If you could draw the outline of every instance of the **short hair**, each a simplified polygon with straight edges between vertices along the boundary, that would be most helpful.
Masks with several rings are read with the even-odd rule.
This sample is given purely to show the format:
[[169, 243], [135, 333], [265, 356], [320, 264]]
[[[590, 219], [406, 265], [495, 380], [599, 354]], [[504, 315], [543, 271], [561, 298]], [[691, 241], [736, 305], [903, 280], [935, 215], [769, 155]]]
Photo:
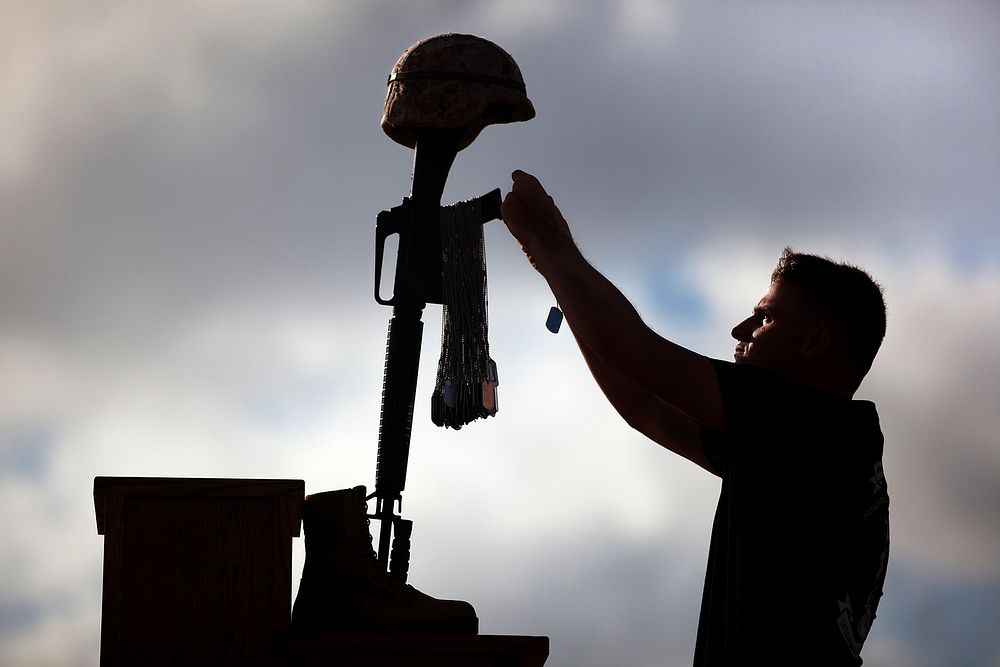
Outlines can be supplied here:
[[870, 368], [886, 334], [886, 309], [883, 289], [866, 271], [855, 265], [834, 261], [825, 257], [797, 252], [786, 246], [771, 277], [771, 281], [781, 281], [798, 287], [806, 299], [815, 306], [820, 316], [830, 322], [844, 336], [847, 352], [859, 375], [857, 379], [859, 384]]

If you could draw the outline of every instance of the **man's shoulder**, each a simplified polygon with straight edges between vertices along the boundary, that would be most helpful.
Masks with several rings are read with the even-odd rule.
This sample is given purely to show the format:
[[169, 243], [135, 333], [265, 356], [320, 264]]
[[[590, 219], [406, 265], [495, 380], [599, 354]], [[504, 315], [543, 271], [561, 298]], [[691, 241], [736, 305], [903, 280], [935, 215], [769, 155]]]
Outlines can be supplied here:
[[802, 465], [809, 463], [813, 482], [828, 473], [838, 479], [845, 468], [863, 464], [869, 467], [882, 456], [882, 436], [876, 407], [872, 402], [845, 398], [818, 388], [797, 384], [777, 374], [744, 364], [711, 360], [719, 378], [725, 426], [722, 432], [702, 433], [703, 447], [721, 474], [724, 461], [742, 462], [743, 467], [783, 474], [802, 469]]

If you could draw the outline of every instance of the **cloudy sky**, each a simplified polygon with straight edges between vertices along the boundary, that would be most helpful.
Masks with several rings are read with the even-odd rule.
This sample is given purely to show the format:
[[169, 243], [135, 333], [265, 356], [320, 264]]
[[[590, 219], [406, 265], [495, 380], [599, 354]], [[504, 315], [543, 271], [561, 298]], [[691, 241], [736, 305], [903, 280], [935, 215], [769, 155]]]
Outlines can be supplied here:
[[[99, 648], [102, 552], [90, 498], [95, 475], [304, 478], [308, 493], [373, 483], [387, 310], [371, 301], [373, 218], [408, 193], [412, 154], [379, 131], [386, 75], [401, 51], [422, 37], [453, 30], [486, 36], [515, 55], [539, 115], [530, 123], [491, 127], [457, 159], [444, 196], [450, 202], [508, 185], [514, 167], [537, 173], [563, 209], [585, 254], [629, 295], [652, 327], [710, 356], [730, 357], [729, 329], [750, 311], [784, 245], [862, 263], [885, 285], [889, 310], [888, 339], [859, 396], [878, 402], [887, 441], [885, 468], [892, 495], [892, 554], [885, 596], [864, 654], [867, 666], [1000, 666], [1000, 355], [1000, 52], [1000, 7], [994, 2], [590, 2], [519, 0], [460, 2], [179, 0], [175, 2], [0, 0], [0, 635], [0, 665], [96, 665]], [[553, 666], [690, 665], [717, 480], [628, 430], [592, 384], [567, 332], [553, 336], [543, 327], [551, 296], [499, 222], [487, 227], [492, 354], [501, 369], [500, 415], [457, 432], [438, 429], [429, 422], [429, 398], [438, 352], [439, 308], [428, 307], [405, 509], [415, 523], [410, 583], [433, 595], [473, 601], [485, 634], [548, 635]]]

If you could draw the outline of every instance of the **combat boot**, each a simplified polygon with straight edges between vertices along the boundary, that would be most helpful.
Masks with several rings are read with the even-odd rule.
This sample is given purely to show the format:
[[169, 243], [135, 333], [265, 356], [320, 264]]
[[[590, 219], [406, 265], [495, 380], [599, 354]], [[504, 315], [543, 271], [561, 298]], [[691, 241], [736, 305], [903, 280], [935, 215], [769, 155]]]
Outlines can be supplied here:
[[373, 548], [367, 513], [366, 490], [363, 485], [350, 489], [318, 493], [306, 497], [303, 512], [306, 554], [299, 590], [293, 607], [292, 629], [302, 631], [401, 633], [475, 634], [479, 631], [475, 609], [468, 602], [436, 599], [394, 579], [380, 566]]

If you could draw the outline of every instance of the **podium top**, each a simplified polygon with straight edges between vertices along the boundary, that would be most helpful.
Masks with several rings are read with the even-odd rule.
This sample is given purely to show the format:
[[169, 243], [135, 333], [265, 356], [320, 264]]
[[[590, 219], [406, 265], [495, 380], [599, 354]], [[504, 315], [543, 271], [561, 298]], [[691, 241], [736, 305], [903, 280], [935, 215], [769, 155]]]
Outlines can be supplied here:
[[99, 534], [104, 535], [106, 498], [114, 496], [144, 496], [233, 497], [284, 498], [297, 505], [304, 500], [304, 480], [276, 479], [185, 478], [147, 477], [94, 477], [94, 500]]

